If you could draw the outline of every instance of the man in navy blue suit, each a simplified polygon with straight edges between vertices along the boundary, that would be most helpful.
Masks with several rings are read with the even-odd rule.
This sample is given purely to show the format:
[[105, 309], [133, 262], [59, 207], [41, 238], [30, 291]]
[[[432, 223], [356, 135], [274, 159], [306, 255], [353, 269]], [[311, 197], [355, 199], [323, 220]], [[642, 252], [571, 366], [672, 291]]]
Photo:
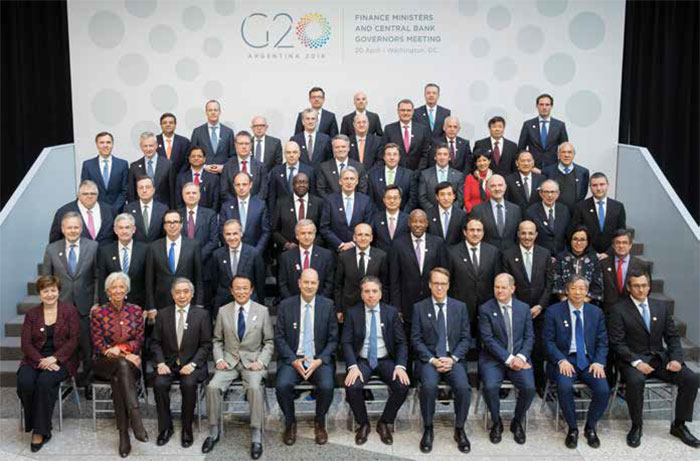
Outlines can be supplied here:
[[318, 445], [327, 444], [328, 437], [325, 425], [325, 418], [333, 399], [335, 376], [335, 363], [334, 356], [338, 343], [338, 325], [333, 301], [318, 294], [319, 280], [317, 271], [310, 268], [303, 271], [299, 280], [300, 294], [282, 301], [279, 307], [275, 328], [275, 347], [277, 354], [277, 365], [276, 388], [277, 399], [284, 416], [285, 428], [282, 441], [287, 445], [294, 445], [297, 429], [294, 406], [295, 386], [305, 380], [315, 387], [316, 411], [314, 424], [315, 440]]
[[356, 191], [358, 180], [358, 172], [352, 167], [346, 167], [340, 174], [341, 191], [328, 196], [325, 202], [321, 217], [321, 233], [329, 248], [339, 252], [345, 251], [354, 248], [353, 235], [353, 229], [359, 223], [370, 223], [374, 208], [369, 197]]
[[333, 138], [331, 142], [333, 153], [333, 158], [322, 163], [318, 167], [316, 171], [316, 184], [317, 195], [325, 200], [328, 196], [341, 190], [339, 179], [339, 174], [345, 167], [350, 166], [357, 170], [359, 178], [358, 180], [357, 191], [367, 195], [368, 184], [366, 171], [362, 163], [357, 160], [348, 157], [350, 142], [347, 136], [340, 134]]
[[400, 153], [399, 146], [390, 142], [384, 148], [384, 162], [376, 164], [368, 173], [369, 190], [368, 194], [372, 200], [376, 208], [380, 210], [384, 208], [383, 201], [385, 187], [396, 185], [400, 187], [401, 195], [401, 210], [409, 214], [417, 205], [417, 199], [416, 182], [414, 172], [400, 165]]
[[559, 162], [543, 168], [542, 174], [549, 179], [555, 180], [559, 184], [560, 190], [560, 195], [559, 200], [569, 208], [570, 215], [573, 215], [577, 204], [585, 199], [588, 191], [589, 173], [588, 169], [573, 162], [575, 154], [574, 146], [570, 142], [565, 142], [559, 145], [558, 152]]
[[255, 247], [260, 254], [263, 254], [270, 236], [270, 226], [267, 209], [265, 202], [261, 199], [250, 195], [252, 181], [250, 175], [244, 172], [239, 172], [234, 178], [233, 185], [235, 190], [236, 196], [232, 199], [222, 204], [219, 218], [220, 228], [228, 219], [236, 219], [240, 221], [243, 228], [243, 241], [248, 244]]
[[79, 213], [81, 215], [83, 222], [81, 237], [97, 241], [100, 245], [109, 243], [114, 240], [113, 228], [113, 215], [111, 207], [98, 201], [99, 195], [99, 191], [97, 185], [92, 181], [86, 180], [81, 182], [77, 196], [77, 199], [66, 204], [56, 211], [50, 230], [49, 244], [64, 238], [61, 231], [61, 224], [62, 218], [67, 212], [72, 211]]
[[515, 290], [515, 280], [510, 274], [504, 273], [497, 275], [494, 282], [494, 297], [479, 307], [479, 328], [482, 345], [479, 356], [478, 365], [483, 387], [483, 395], [493, 422], [490, 432], [490, 441], [495, 444], [501, 442], [503, 425], [500, 415], [500, 406], [499, 393], [504, 378], [509, 379], [518, 390], [517, 402], [510, 429], [514, 434], [514, 440], [519, 444], [524, 444], [526, 440], [523, 422], [535, 394], [534, 374], [530, 359], [534, 343], [534, 334], [530, 310], [529, 306], [513, 297]]
[[293, 182], [296, 175], [300, 173], [305, 173], [307, 181], [308, 192], [315, 195], [316, 191], [314, 170], [312, 166], [300, 162], [300, 147], [295, 141], [288, 141], [284, 147], [284, 152], [285, 162], [274, 167], [270, 172], [268, 176], [268, 185], [267, 198], [268, 208], [273, 213], [279, 201], [293, 196], [294, 191]]
[[454, 394], [455, 424], [454, 437], [460, 451], [464, 453], [470, 452], [471, 446], [464, 430], [464, 426], [468, 412], [471, 395], [466, 368], [466, 356], [471, 343], [470, 330], [466, 304], [447, 296], [450, 283], [450, 275], [448, 270], [441, 267], [436, 267], [430, 271], [430, 297], [414, 305], [412, 321], [411, 342], [417, 354], [416, 375], [420, 380], [420, 404], [424, 427], [424, 431], [420, 444], [421, 453], [429, 453], [432, 449], [434, 436], [433, 429], [433, 419], [439, 383], [441, 379], [448, 383]]
[[154, 199], [159, 202], [169, 206], [171, 202], [170, 192], [171, 162], [165, 157], [157, 155], [157, 142], [155, 134], [151, 132], [145, 132], [140, 135], [139, 145], [143, 153], [143, 157], [136, 161], [131, 163], [129, 169], [129, 188], [127, 196], [129, 202], [135, 201], [137, 197], [136, 186], [136, 180], [144, 176], [152, 178], [155, 189]]
[[516, 245], [517, 234], [518, 226], [522, 219], [521, 211], [520, 207], [515, 204], [504, 199], [506, 191], [506, 182], [504, 177], [498, 174], [494, 174], [487, 180], [487, 187], [490, 193], [490, 199], [475, 206], [471, 211], [470, 216], [477, 217], [481, 220], [484, 226], [484, 241], [495, 246], [501, 251], [508, 249]]
[[382, 202], [384, 206], [384, 210], [376, 210], [372, 220], [373, 245], [388, 253], [393, 242], [396, 238], [409, 233], [408, 224], [409, 214], [400, 210], [402, 199], [401, 190], [399, 186], [395, 184], [385, 187]]
[[220, 208], [220, 198], [219, 194], [220, 186], [220, 180], [219, 175], [209, 172], [204, 168], [206, 160], [204, 150], [200, 147], [195, 146], [190, 149], [188, 158], [189, 160], [189, 168], [185, 167], [179, 174], [176, 180], [175, 190], [177, 195], [174, 199], [178, 209], [184, 206], [184, 202], [182, 198], [182, 189], [184, 185], [191, 182], [199, 186], [201, 195], [200, 204], [203, 206], [218, 212]]
[[307, 108], [300, 114], [303, 125], [303, 130], [291, 137], [290, 140], [295, 142], [300, 146], [301, 150], [300, 161], [315, 168], [325, 161], [330, 159], [332, 155], [331, 137], [320, 131], [316, 131], [318, 116], [317, 111], [312, 108]]
[[113, 215], [119, 214], [122, 210], [127, 199], [129, 166], [127, 161], [113, 156], [112, 151], [114, 143], [112, 134], [105, 132], [101, 132], [96, 135], [95, 139], [99, 155], [83, 162], [80, 181], [91, 180], [97, 185], [102, 202], [112, 207]]
[[542, 94], [537, 97], [536, 102], [538, 113], [538, 117], [525, 121], [522, 127], [518, 144], [519, 150], [528, 150], [532, 153], [536, 163], [537, 168], [541, 169], [549, 165], [556, 164], [556, 159], [557, 147], [562, 143], [568, 141], [568, 136], [565, 124], [563, 121], [551, 117], [551, 111], [553, 104], [553, 97], [548, 94]]
[[175, 133], [177, 122], [177, 117], [172, 113], [163, 113], [160, 118], [160, 124], [162, 132], [156, 136], [157, 142], [157, 155], [167, 158], [171, 164], [169, 179], [170, 194], [171, 202], [168, 206], [175, 207], [181, 206], [177, 202], [179, 195], [179, 191], [176, 187], [177, 178], [180, 173], [187, 169], [188, 161], [188, 156], [190, 149], [190, 141], [185, 137]]
[[467, 215], [465, 211], [457, 207], [455, 204], [457, 194], [454, 186], [449, 182], [445, 181], [437, 184], [434, 188], [434, 193], [436, 198], [437, 206], [433, 207], [426, 211], [429, 223], [429, 233], [443, 239], [447, 245], [453, 245], [462, 242], [462, 233], [465, 228], [467, 220]]
[[259, 162], [252, 154], [252, 136], [246, 131], [240, 131], [235, 136], [235, 155], [226, 162], [220, 176], [220, 191], [222, 203], [235, 198], [235, 193], [233, 184], [235, 176], [240, 172], [248, 173], [252, 179], [252, 183], [250, 192], [252, 196], [265, 200], [267, 195], [267, 171], [263, 163]]
[[438, 138], [444, 135], [444, 120], [451, 115], [451, 110], [447, 108], [437, 105], [440, 94], [440, 87], [434, 83], [427, 83], [424, 88], [424, 92], [425, 104], [417, 108], [413, 115], [413, 121], [424, 125], [428, 127], [430, 132], [431, 138]]
[[[309, 102], [312, 109], [318, 114], [317, 125], [317, 132], [325, 134], [331, 139], [338, 134], [338, 126], [335, 114], [323, 108], [323, 105], [325, 101], [325, 91], [319, 87], [314, 87], [309, 90]], [[306, 126], [303, 121], [303, 111], [298, 114], [295, 126], [295, 135], [303, 132]]]
[[136, 180], [136, 188], [139, 199], [128, 203], [123, 211], [130, 214], [135, 218], [136, 226], [135, 240], [148, 243], [152, 242], [165, 236], [165, 231], [163, 227], [163, 218], [168, 209], [167, 205], [154, 200], [155, 189], [153, 179], [147, 176], [142, 176]]
[[570, 219], [570, 215], [568, 207], [558, 202], [560, 194], [559, 185], [556, 181], [548, 179], [543, 182], [540, 186], [539, 194], [541, 198], [541, 202], [536, 203], [528, 207], [526, 214], [526, 219], [533, 221], [537, 228], [537, 244], [549, 250], [552, 255], [557, 255], [565, 249], [566, 243], [566, 234], [568, 231]]
[[473, 162], [470, 141], [458, 136], [461, 126], [459, 118], [455, 116], [449, 116], [444, 119], [443, 127], [444, 133], [440, 136], [433, 137], [432, 144], [431, 154], [428, 159], [428, 165], [432, 167], [436, 164], [435, 154], [436, 146], [446, 145], [448, 152], [448, 161], [450, 167], [462, 173], [468, 174]]
[[355, 439], [357, 446], [366, 443], [370, 430], [370, 425], [365, 404], [363, 388], [373, 374], [377, 376], [390, 388], [389, 396], [376, 428], [382, 442], [388, 445], [393, 445], [393, 438], [388, 426], [393, 424], [397, 414], [409, 391], [410, 381], [406, 371], [408, 348], [405, 333], [396, 308], [381, 302], [382, 294], [382, 283], [379, 278], [369, 275], [361, 280], [360, 285], [362, 302], [348, 309], [344, 322], [342, 334], [342, 349], [347, 371], [345, 383], [347, 399], [359, 427]]
[[557, 386], [558, 399], [569, 428], [565, 443], [568, 448], [573, 449], [577, 448], [578, 432], [573, 384], [581, 380], [591, 389], [592, 399], [587, 412], [587, 419], [584, 432], [588, 445], [595, 449], [601, 445], [596, 432], [596, 423], [603, 415], [607, 406], [610, 389], [606, 380], [605, 367], [608, 351], [608, 338], [605, 323], [605, 316], [599, 307], [584, 302], [589, 286], [588, 280], [580, 275], [574, 275], [566, 282], [566, 291], [568, 300], [549, 307], [545, 314], [545, 324], [543, 337], [550, 364], [550, 374]]
[[220, 103], [216, 100], [209, 100], [205, 105], [205, 111], [207, 119], [206, 123], [195, 128], [190, 138], [192, 146], [197, 146], [203, 148], [208, 160], [207, 171], [220, 174], [223, 170], [223, 166], [233, 154], [233, 142], [234, 132], [232, 128], [220, 123], [221, 107]]
[[414, 107], [413, 102], [408, 99], [402, 99], [398, 104], [397, 109], [399, 120], [385, 126], [382, 142], [385, 145], [389, 143], [393, 143], [399, 146], [401, 155], [401, 165], [413, 171], [422, 170], [428, 165], [428, 156], [431, 145], [432, 138], [429, 127], [413, 121]]

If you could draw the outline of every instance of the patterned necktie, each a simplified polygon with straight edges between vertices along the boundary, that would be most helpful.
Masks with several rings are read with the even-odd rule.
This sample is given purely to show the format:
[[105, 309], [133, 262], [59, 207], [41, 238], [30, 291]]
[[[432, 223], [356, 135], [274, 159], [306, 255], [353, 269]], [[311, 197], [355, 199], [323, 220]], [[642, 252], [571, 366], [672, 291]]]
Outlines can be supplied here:
[[361, 276], [364, 276], [366, 272], [365, 253], [366, 252], [362, 251], [358, 254], [360, 255], [358, 267]]
[[408, 125], [405, 125], [404, 128], [403, 141], [406, 154], [408, 152], [410, 148], [411, 137], [409, 131]]
[[305, 207], [304, 202], [302, 198], [300, 198], [298, 199], [299, 203], [298, 216], [298, 221], [305, 219]]
[[364, 163], [364, 155], [365, 151], [364, 138], [358, 138], [358, 149], [359, 159], [360, 163]]
[[242, 162], [241, 160], [242, 165], [242, 169], [241, 171], [245, 173], [248, 173], [247, 166], [248, 161], [243, 160]]
[[153, 178], [154, 176], [153, 164], [153, 160], [151, 159], [149, 159], [147, 163], [147, 173], [148, 177]]
[[310, 304], [305, 304], [304, 331], [303, 330], [304, 338], [303, 350], [305, 358], [312, 360], [314, 357], [314, 337], [312, 321], [311, 308]]
[[178, 319], [176, 332], [178, 348], [180, 348], [184, 334], [184, 327], [185, 323], [184, 308], [180, 307], [178, 309]]
[[504, 232], [505, 226], [505, 222], [503, 210], [503, 205], [499, 203], [498, 205], [497, 203], [497, 221], [496, 223], [499, 236], [502, 237]]
[[371, 318], [370, 325], [369, 348], [368, 353], [369, 364], [371, 369], [373, 370], [377, 367], [378, 363], [378, 335], [376, 315], [376, 308], [372, 308], [370, 311]]
[[390, 238], [393, 240], [396, 228], [396, 218], [394, 217], [389, 217], [389, 223], [388, 227]]
[[547, 121], [543, 120], [541, 122], [540, 137], [541, 145], [544, 150], [546, 148], [547, 132]]
[[449, 143], [449, 147], [450, 161], [453, 165], [454, 164], [456, 156], [454, 145], [454, 140], [450, 140]]
[[169, 265], [170, 268], [172, 273], [175, 274], [176, 270], [175, 255], [175, 248], [176, 244], [175, 242], [171, 242], [171, 244], [168, 255]]
[[507, 346], [509, 354], [513, 354], [513, 336], [511, 320], [510, 306], [506, 305], [503, 310], [504, 312], [504, 321], [506, 329], [507, 339]]
[[188, 216], [187, 229], [187, 234], [188, 238], [193, 239], [194, 239], [195, 235], [194, 210], [189, 210]]
[[500, 161], [500, 152], [499, 141], [496, 141], [493, 148], [492, 153], [493, 160], [496, 165], [499, 165]]
[[128, 274], [130, 261], [129, 259], [129, 255], [128, 248], [124, 246], [123, 250], [122, 263], [122, 272], [126, 274]]
[[617, 273], [616, 273], [619, 292], [622, 293], [624, 289], [624, 284], [623, 269], [624, 259], [620, 259], [618, 260]]
[[246, 331], [246, 326], [244, 308], [243, 306], [240, 306], [239, 311], [237, 325], [237, 332], [239, 341], [242, 341]]
[[548, 209], [548, 216], [549, 224], [550, 228], [554, 229], [554, 220], [553, 207]]
[[70, 275], [73, 276], [76, 274], [77, 268], [77, 255], [75, 250], [76, 246], [76, 244], [71, 244], [70, 247], [68, 259], [68, 267]]
[[649, 307], [644, 303], [640, 303], [640, 307], [642, 308], [642, 313], [644, 322], [648, 331], [650, 332], [650, 328], [651, 326], [650, 322], [651, 320]]
[[195, 172], [194, 175], [194, 184], [196, 185], [200, 185], [200, 174], [199, 172]]
[[260, 139], [256, 139], [255, 142], [256, 143], [255, 150], [255, 158], [260, 162], [262, 162], [262, 140]]
[[351, 197], [346, 197], [345, 206], [345, 213], [347, 225], [349, 226], [351, 225], [353, 209]]
[[526, 273], [529, 281], [530, 279], [531, 281], [532, 265], [532, 260], [530, 251], [526, 251], [524, 254], [524, 262]]
[[217, 134], [217, 130], [218, 128], [219, 127], [215, 126], [211, 128], [211, 142], [213, 151], [216, 152], [218, 147], [219, 138]]
[[172, 140], [170, 139], [166, 139], [166, 156], [169, 160], [171, 158], [172, 150]]
[[576, 356], [576, 364], [579, 370], [584, 371], [588, 366], [589, 362], [586, 357], [584, 332], [582, 319], [581, 316], [581, 312], [578, 308], [574, 310], [576, 323], [575, 328]]
[[231, 250], [231, 268], [232, 274], [234, 277], [237, 273], [237, 268], [239, 260], [238, 255], [238, 249], [235, 249]]
[[309, 252], [310, 251], [306, 250], [305, 249], [304, 254], [305, 255], [302, 267], [304, 271], [310, 267]]
[[244, 200], [240, 202], [239, 212], [239, 216], [241, 220], [241, 225], [245, 233], [246, 222], [247, 220], [247, 210], [246, 201]]
[[88, 217], [88, 221], [87, 225], [89, 233], [92, 239], [94, 240], [96, 236], [95, 224], [94, 221], [93, 214], [92, 210], [87, 210]]
[[309, 159], [312, 160], [313, 158], [313, 152], [314, 148], [313, 141], [313, 137], [310, 133], [308, 136], [307, 147], [307, 151]]
[[447, 357], [447, 344], [446, 323], [444, 309], [444, 303], [437, 303], [438, 308], [437, 327], [438, 333], [438, 337], [436, 347], [436, 354], [438, 358]]
[[340, 163], [339, 166], [339, 172], [343, 172], [342, 171], [345, 167], [345, 163]]
[[605, 212], [604, 201], [599, 199], [598, 204], [598, 219], [600, 231], [602, 232], [604, 228], [605, 216]]
[[570, 173], [571, 169], [571, 167], [567, 166], [564, 169], [564, 174], [568, 175]]
[[102, 175], [105, 186], [107, 188], [109, 181], [109, 161], [104, 159], [103, 164]]

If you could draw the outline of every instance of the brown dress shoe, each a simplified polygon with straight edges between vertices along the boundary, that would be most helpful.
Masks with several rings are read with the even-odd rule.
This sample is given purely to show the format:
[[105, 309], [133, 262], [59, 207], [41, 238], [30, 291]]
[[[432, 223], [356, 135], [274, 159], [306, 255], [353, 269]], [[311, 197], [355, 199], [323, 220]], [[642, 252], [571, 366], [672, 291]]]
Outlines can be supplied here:
[[295, 421], [285, 428], [283, 435], [283, 443], [289, 446], [294, 445], [296, 441], [297, 426]]
[[355, 439], [356, 445], [362, 445], [367, 442], [368, 436], [371, 430], [371, 428], [369, 424], [363, 424], [357, 429]]
[[325, 427], [320, 424], [317, 421], [314, 425], [315, 441], [317, 445], [323, 445], [327, 443], [328, 439], [328, 435]]
[[393, 437], [387, 423], [383, 422], [384, 421], [379, 421], [376, 426], [376, 430], [379, 435], [382, 442], [387, 445], [393, 445]]

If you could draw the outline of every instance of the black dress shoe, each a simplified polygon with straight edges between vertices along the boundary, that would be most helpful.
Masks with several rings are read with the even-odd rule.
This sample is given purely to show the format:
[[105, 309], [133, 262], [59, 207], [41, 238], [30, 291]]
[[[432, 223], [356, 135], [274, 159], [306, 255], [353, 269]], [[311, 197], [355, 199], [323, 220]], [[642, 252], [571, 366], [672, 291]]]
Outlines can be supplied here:
[[211, 437], [207, 437], [203, 443], [201, 451], [205, 454], [211, 452], [214, 447], [219, 440], [219, 436], [217, 435], [215, 439]]
[[259, 459], [261, 456], [263, 452], [263, 448], [261, 443], [252, 442], [251, 447], [251, 458], [254, 459]]
[[640, 446], [642, 434], [642, 425], [633, 425], [627, 436], [627, 443], [629, 447], [635, 448]]
[[501, 442], [502, 438], [503, 426], [502, 421], [499, 417], [498, 421], [494, 422], [490, 431], [489, 438], [493, 444], [497, 444]]
[[41, 442], [37, 443], [30, 443], [30, 449], [32, 453], [38, 452], [43, 446], [46, 443], [50, 440], [51, 436], [52, 435], [47, 435], [49, 436], [43, 436], [43, 440]]
[[181, 446], [184, 448], [189, 448], [193, 443], [193, 435], [191, 429], [189, 429], [183, 428], [181, 434]]
[[159, 433], [156, 443], [157, 443], [157, 446], [162, 446], [168, 443], [169, 440], [173, 434], [173, 428], [169, 428]]
[[297, 430], [297, 426], [295, 421], [286, 427], [282, 438], [285, 445], [291, 446], [295, 444], [296, 440]]
[[568, 432], [565, 440], [565, 444], [567, 448], [571, 449], [575, 449], [577, 448], [578, 436], [579, 434], [578, 429], [574, 429], [570, 428]]
[[674, 423], [671, 425], [670, 434], [678, 438], [685, 444], [691, 447], [696, 448], [700, 448], [700, 440], [693, 436], [690, 432], [687, 427], [684, 423], [678, 424]]
[[391, 432], [387, 424], [381, 420], [377, 422], [376, 430], [379, 435], [382, 442], [387, 445], [393, 445], [393, 437]]
[[460, 452], [465, 453], [469, 453], [471, 449], [470, 441], [469, 441], [463, 428], [455, 428], [454, 435], [455, 440], [458, 444], [458, 448]]
[[420, 451], [423, 453], [431, 453], [432, 449], [434, 437], [433, 427], [429, 426], [424, 428], [424, 432], [420, 442]]
[[370, 432], [371, 428], [369, 424], [363, 424], [358, 428], [356, 432], [355, 441], [356, 445], [362, 445], [367, 442], [368, 436]]
[[584, 428], [584, 435], [587, 441], [588, 445], [592, 448], [599, 448], [600, 446], [600, 441], [597, 435], [595, 428], [591, 428], [588, 427]]
[[510, 427], [510, 431], [514, 434], [514, 438], [515, 442], [521, 445], [526, 443], [526, 434], [524, 429], [520, 421], [512, 420]]

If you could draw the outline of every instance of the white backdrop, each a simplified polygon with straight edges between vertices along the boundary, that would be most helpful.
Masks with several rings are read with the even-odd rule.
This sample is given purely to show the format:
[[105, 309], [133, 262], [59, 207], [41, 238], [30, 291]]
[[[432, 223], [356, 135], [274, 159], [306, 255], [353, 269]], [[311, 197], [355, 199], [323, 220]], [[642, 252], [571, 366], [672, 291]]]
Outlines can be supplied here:
[[158, 119], [165, 110], [178, 115], [178, 132], [188, 137], [194, 127], [204, 122], [204, 102], [211, 97], [222, 100], [222, 120], [237, 130], [249, 127], [252, 115], [261, 114], [268, 118], [271, 135], [287, 139], [292, 133], [297, 112], [308, 105], [307, 89], [316, 85], [326, 89], [326, 107], [339, 117], [353, 110], [352, 94], [359, 89], [368, 93], [369, 109], [379, 113], [383, 124], [396, 121], [396, 101], [407, 96], [421, 105], [423, 84], [436, 81], [442, 88], [440, 103], [462, 119], [462, 136], [473, 141], [488, 135], [486, 120], [496, 114], [507, 119], [506, 137], [517, 142], [522, 121], [535, 115], [535, 95], [549, 92], [555, 97], [553, 116], [566, 121], [569, 135], [577, 150], [577, 161], [594, 171], [602, 170], [615, 179], [624, 21], [624, 1], [510, 0], [497, 1], [477, 0], [418, 2], [396, 1], [347, 1], [261, 2], [225, 0], [158, 1], [154, 0], [98, 1], [68, 0], [73, 104], [77, 165], [96, 154], [93, 136], [102, 129], [115, 134], [115, 154], [130, 161], [139, 158], [138, 135], [145, 130], [159, 132]]

